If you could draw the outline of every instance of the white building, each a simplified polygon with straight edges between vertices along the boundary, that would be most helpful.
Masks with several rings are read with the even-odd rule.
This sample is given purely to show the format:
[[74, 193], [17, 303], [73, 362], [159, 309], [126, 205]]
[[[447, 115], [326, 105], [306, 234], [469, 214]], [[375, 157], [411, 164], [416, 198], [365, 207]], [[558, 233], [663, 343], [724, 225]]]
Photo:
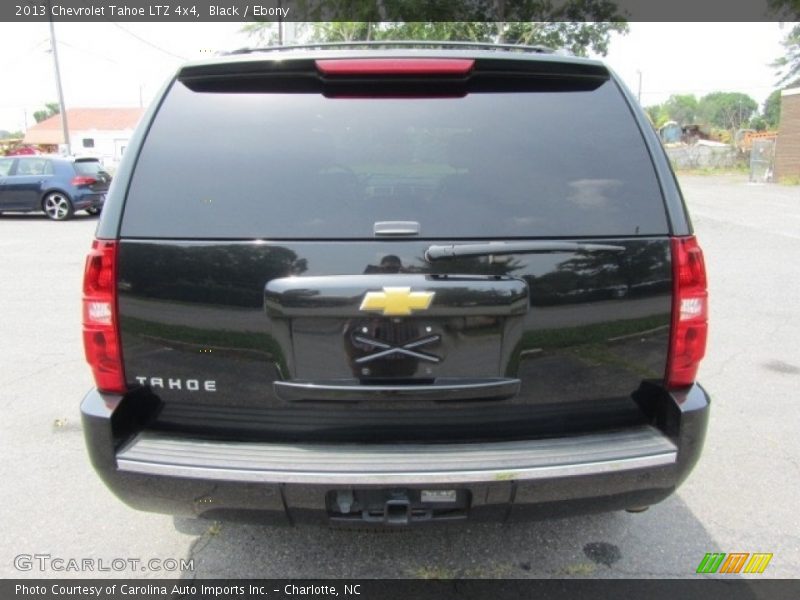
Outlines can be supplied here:
[[[127, 146], [134, 129], [144, 112], [143, 108], [71, 108], [66, 111], [72, 154], [76, 156], [93, 156], [101, 159], [106, 166], [113, 167], [118, 163]], [[55, 115], [29, 128], [22, 143], [43, 147], [43, 150], [65, 152], [65, 146], [62, 130], [61, 115]]]

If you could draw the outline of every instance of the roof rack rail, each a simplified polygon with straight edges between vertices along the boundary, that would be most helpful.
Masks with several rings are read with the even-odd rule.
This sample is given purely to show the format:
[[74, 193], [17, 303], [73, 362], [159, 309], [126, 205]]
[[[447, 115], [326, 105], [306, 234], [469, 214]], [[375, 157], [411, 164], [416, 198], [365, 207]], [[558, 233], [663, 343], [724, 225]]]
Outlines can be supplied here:
[[548, 54], [558, 52], [554, 49], [546, 46], [536, 45], [522, 45], [479, 42], [445, 41], [385, 40], [372, 40], [368, 41], [323, 42], [293, 45], [278, 45], [252, 48], [246, 47], [227, 52], [221, 53], [223, 55], [237, 55], [264, 52], [276, 52], [296, 50], [355, 48], [419, 48], [478, 49], [498, 51], [511, 51]]

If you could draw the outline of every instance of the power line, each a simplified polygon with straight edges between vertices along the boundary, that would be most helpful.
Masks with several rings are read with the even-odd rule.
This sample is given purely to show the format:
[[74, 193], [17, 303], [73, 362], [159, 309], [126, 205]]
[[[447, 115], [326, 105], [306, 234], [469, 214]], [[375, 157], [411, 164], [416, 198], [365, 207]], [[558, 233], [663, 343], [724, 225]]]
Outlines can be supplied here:
[[[169, 51], [147, 40], [136, 34], [119, 24], [108, 19], [103, 19], [110, 23], [132, 37], [145, 44], [161, 52], [184, 61], [188, 60], [187, 58]], [[91, 6], [91, 3], [86, 0], [81, 0], [84, 5]]]
[[[36, 42], [23, 52], [20, 54], [24, 56], [30, 54], [40, 46], [47, 44], [49, 45], [49, 40], [45, 38], [37, 42]], [[6, 61], [0, 62], [0, 69], [4, 69], [20, 61], [16, 56]]]
[[176, 54], [157, 45], [147, 40], [127, 29], [118, 23], [111, 21], [109, 22], [124, 32], [141, 42], [159, 51], [184, 61], [188, 60], [187, 58], [180, 55]]
[[97, 58], [113, 64], [119, 65], [119, 62], [109, 58], [87, 49], [66, 42], [62, 40], [58, 41], [59, 45], [74, 49]]
[[734, 91], [743, 89], [754, 90], [770, 90], [779, 89], [778, 87], [768, 86], [754, 86], [744, 84], [746, 85], [723, 85], [713, 88], [686, 88], [677, 86], [671, 89], [659, 90], [644, 90], [641, 95], [665, 94], [676, 93], [675, 89], [685, 90], [689, 90], [689, 92], [679, 92], [682, 93], [708, 93], [722, 91]]

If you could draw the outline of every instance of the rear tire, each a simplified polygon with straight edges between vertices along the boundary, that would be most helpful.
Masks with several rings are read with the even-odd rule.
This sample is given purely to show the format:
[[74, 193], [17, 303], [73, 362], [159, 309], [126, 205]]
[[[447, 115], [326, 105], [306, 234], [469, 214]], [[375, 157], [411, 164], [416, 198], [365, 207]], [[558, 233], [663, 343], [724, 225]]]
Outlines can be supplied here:
[[45, 196], [42, 203], [42, 208], [49, 219], [57, 221], [63, 221], [71, 218], [74, 214], [74, 210], [70, 200], [63, 192], [51, 192]]
[[101, 209], [96, 207], [92, 207], [85, 209], [88, 214], [94, 216], [99, 215], [101, 211]]

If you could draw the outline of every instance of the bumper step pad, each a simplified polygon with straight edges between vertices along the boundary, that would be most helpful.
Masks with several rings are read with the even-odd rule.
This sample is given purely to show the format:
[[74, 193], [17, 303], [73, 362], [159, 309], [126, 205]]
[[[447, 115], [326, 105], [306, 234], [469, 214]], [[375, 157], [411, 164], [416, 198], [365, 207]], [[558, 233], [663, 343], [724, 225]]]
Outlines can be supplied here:
[[160, 433], [142, 432], [117, 453], [117, 464], [120, 471], [172, 477], [242, 482], [359, 485], [400, 485], [466, 483], [531, 480], [610, 473], [672, 465], [677, 461], [677, 447], [662, 433], [649, 425], [624, 430], [535, 440], [466, 444], [286, 444], [216, 441], [170, 436]]

